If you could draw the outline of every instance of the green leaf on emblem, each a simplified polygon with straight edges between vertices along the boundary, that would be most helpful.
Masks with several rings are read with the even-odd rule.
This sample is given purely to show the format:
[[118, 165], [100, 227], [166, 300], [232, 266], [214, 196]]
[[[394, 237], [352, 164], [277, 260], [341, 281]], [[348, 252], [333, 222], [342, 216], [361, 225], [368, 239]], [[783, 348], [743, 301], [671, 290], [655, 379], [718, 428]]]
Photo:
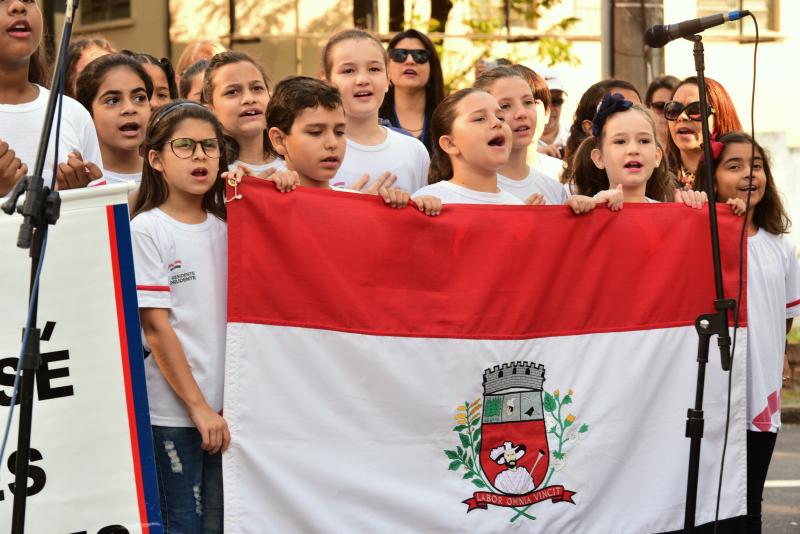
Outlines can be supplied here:
[[451, 462], [448, 468], [448, 469], [452, 471], [456, 471], [462, 464], [463, 463], [459, 460], [454, 460], [456, 461]]
[[464, 434], [459, 434], [460, 439], [462, 444], [465, 448], [468, 448], [470, 445], [468, 436]]
[[556, 402], [553, 396], [549, 392], [545, 392], [544, 397], [543, 406], [545, 410], [551, 413], [555, 411], [556, 407]]
[[589, 427], [588, 428], [588, 424], [584, 424], [579, 428], [578, 432], [583, 433], [587, 432]]
[[476, 478], [470, 481], [475, 485], [480, 488], [483, 488], [487, 486], [481, 480]]
[[444, 452], [449, 459], [453, 460], [457, 460], [460, 458], [459, 457], [455, 451], [449, 450], [444, 450]]
[[459, 425], [455, 427], [454, 426], [453, 431], [460, 432], [466, 429], [468, 427], [465, 425]]

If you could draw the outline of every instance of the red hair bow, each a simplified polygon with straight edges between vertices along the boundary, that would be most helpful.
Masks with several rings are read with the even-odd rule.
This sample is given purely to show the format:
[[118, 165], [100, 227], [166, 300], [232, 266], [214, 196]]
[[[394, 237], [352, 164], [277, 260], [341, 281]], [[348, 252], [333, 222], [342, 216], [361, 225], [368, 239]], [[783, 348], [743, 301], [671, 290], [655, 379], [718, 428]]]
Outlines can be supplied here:
[[710, 138], [710, 142], [712, 157], [715, 160], [719, 159], [725, 147], [724, 143], [717, 141], [718, 136], [718, 132], [715, 131]]

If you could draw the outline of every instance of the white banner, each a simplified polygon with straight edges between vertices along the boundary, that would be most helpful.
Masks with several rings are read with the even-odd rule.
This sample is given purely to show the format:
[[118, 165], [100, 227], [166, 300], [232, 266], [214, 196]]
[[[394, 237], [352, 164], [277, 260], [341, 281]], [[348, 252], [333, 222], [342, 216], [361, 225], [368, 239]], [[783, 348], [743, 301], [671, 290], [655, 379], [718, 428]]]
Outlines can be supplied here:
[[[40, 285], [38, 326], [42, 331], [41, 342], [42, 364], [36, 376], [31, 443], [31, 458], [25, 532], [38, 533], [115, 533], [161, 532], [157, 488], [148, 411], [128, 223], [127, 185], [62, 192], [61, 219], [50, 229]], [[26, 321], [30, 272], [29, 251], [16, 248], [17, 232], [22, 218], [2, 215], [0, 219], [0, 279], [3, 285], [0, 300], [3, 318], [0, 328], [0, 421], [5, 425], [20, 349], [20, 332]], [[17, 429], [20, 406], [15, 407], [14, 426], [0, 470], [0, 530], [8, 531], [11, 525]]]

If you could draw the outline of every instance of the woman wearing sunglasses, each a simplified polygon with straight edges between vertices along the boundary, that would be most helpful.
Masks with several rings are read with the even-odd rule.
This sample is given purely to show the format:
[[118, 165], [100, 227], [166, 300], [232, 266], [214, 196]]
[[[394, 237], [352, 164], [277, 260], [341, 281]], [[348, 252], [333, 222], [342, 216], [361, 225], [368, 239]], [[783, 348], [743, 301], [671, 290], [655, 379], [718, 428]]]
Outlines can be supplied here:
[[668, 124], [664, 116], [664, 108], [667, 102], [669, 102], [675, 89], [680, 83], [679, 79], [670, 75], [666, 75], [654, 79], [649, 85], [645, 94], [645, 105], [652, 111], [656, 121], [658, 138], [659, 143], [665, 152], [668, 146], [670, 134]]
[[[674, 91], [671, 100], [664, 105], [664, 117], [668, 122], [670, 135], [669, 146], [670, 165], [675, 171], [678, 187], [689, 188], [701, 191], [705, 191], [705, 184], [695, 183], [696, 174], [702, 155], [702, 138], [701, 111], [699, 99], [699, 88], [696, 77], [689, 77], [681, 82]], [[719, 136], [731, 131], [737, 131], [743, 129], [730, 96], [720, 83], [710, 78], [706, 78], [707, 98], [709, 109], [709, 130], [713, 136]]]
[[380, 117], [389, 121], [391, 125], [403, 129], [422, 141], [429, 153], [431, 152], [430, 117], [434, 109], [444, 97], [444, 84], [440, 60], [433, 44], [427, 36], [417, 30], [409, 29], [395, 35], [388, 44], [390, 86], [380, 110]]

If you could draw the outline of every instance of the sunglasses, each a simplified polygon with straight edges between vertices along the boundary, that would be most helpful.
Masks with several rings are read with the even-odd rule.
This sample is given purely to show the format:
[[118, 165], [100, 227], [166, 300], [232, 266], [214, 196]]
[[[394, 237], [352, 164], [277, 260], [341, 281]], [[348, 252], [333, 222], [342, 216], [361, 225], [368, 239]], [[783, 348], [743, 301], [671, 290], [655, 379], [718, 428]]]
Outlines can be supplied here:
[[565, 100], [562, 98], [552, 98], [551, 101], [551, 106], [557, 107], [562, 106]]
[[[663, 109], [664, 117], [669, 121], [676, 121], [681, 114], [685, 112], [686, 116], [691, 120], [697, 122], [701, 121], [701, 110], [699, 101], [692, 102], [684, 106], [681, 102], [675, 101], [670, 101], [665, 104]], [[710, 115], [714, 113], [713, 107], [708, 106], [708, 114]]]
[[404, 63], [408, 55], [410, 54], [415, 64], [426, 64], [430, 59], [430, 54], [428, 50], [422, 49], [413, 49], [395, 48], [388, 51], [391, 60], [398, 63]]
[[218, 159], [221, 154], [221, 147], [218, 139], [212, 138], [197, 140], [189, 138], [177, 138], [168, 142], [174, 155], [181, 159], [187, 159], [192, 157], [195, 152], [196, 146], [200, 145], [202, 150], [207, 157], [214, 159]]
[[664, 101], [653, 101], [655, 102], [651, 102], [650, 106], [652, 110], [661, 115], [663, 115], [665, 107], [668, 102]]

